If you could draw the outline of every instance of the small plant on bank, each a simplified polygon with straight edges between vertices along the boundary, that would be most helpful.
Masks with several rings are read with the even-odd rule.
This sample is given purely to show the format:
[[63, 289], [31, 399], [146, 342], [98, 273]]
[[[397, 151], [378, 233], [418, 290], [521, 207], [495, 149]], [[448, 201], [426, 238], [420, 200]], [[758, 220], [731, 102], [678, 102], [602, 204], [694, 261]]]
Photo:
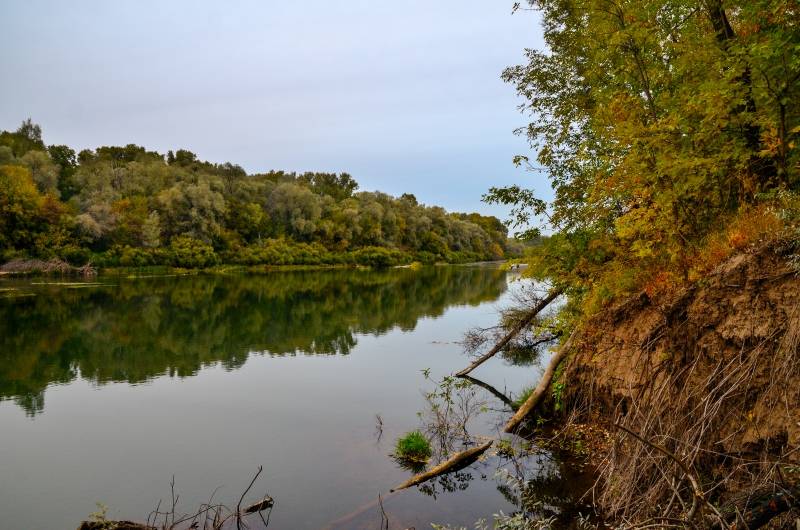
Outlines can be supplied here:
[[403, 460], [418, 462], [427, 462], [432, 455], [432, 451], [430, 443], [420, 431], [416, 430], [408, 433], [397, 440], [394, 453], [395, 458]]
[[535, 387], [531, 386], [529, 387], [525, 387], [518, 396], [514, 399], [513, 404], [516, 409], [520, 408], [528, 399], [533, 392]]

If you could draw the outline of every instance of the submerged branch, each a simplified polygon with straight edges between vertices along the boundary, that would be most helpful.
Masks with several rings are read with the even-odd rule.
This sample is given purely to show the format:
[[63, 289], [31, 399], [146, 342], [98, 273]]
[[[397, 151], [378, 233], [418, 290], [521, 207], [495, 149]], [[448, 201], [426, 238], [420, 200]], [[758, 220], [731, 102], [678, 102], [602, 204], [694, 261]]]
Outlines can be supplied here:
[[501, 392], [493, 386], [476, 378], [466, 375], [462, 378], [474, 385], [481, 387], [497, 398], [507, 406], [516, 412], [517, 408], [513, 401], [508, 396]]

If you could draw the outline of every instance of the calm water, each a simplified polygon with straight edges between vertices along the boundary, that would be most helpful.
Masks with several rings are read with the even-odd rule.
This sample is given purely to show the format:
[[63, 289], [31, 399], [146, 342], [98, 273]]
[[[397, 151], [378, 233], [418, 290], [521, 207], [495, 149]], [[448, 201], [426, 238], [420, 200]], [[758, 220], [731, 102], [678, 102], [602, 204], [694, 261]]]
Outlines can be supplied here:
[[[412, 475], [389, 457], [396, 436], [421, 425], [417, 413], [427, 408], [423, 393], [434, 387], [420, 371], [430, 368], [430, 378], [441, 378], [466, 364], [458, 342], [467, 327], [492, 325], [521, 283], [494, 267], [430, 267], [420, 270], [295, 272], [258, 275], [196, 276], [139, 278], [101, 277], [92, 283], [58, 284], [54, 280], [0, 281], [0, 511], [4, 528], [45, 530], [73, 528], [102, 502], [109, 507], [109, 517], [143, 520], [161, 499], [168, 500], [172, 475], [180, 497], [178, 511], [190, 511], [218, 488], [214, 499], [234, 504], [259, 465], [265, 469], [250, 496], [251, 500], [267, 492], [276, 500], [270, 529], [379, 528], [375, 498]], [[499, 510], [514, 512], [520, 500], [495, 473], [501, 464], [495, 456], [428, 488], [408, 490], [386, 498], [385, 507], [394, 527], [428, 528], [430, 522], [468, 525]], [[510, 394], [535, 381], [539, 372], [536, 366], [514, 367], [496, 358], [475, 374]], [[469, 424], [473, 435], [491, 434], [503, 417], [502, 404], [483, 392], [483, 412]], [[536, 486], [549, 505], [559, 504], [561, 481]], [[558, 467], [543, 456], [525, 464], [535, 470]], [[382, 434], [376, 426], [376, 414], [382, 419]]]

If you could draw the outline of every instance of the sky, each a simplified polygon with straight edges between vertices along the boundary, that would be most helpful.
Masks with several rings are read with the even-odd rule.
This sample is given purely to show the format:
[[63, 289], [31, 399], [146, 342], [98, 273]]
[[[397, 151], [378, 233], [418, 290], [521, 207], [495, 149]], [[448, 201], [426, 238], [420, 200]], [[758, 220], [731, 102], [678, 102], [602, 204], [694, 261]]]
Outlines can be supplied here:
[[379, 190], [395, 195], [413, 192], [422, 203], [440, 205], [452, 211], [480, 211], [505, 217], [506, 208], [486, 206], [480, 199], [490, 186], [520, 184], [548, 194], [544, 178], [512, 166], [514, 154], [530, 154], [526, 140], [512, 133], [526, 122], [513, 88], [499, 79], [504, 67], [522, 62], [524, 48], [542, 48], [541, 33], [535, 12], [511, 13], [512, 0], [355, 0], [323, 1], [89, 0], [66, 2], [59, 0], [0, 0], [0, 72], [0, 129], [14, 130], [28, 116], [42, 126], [46, 144], [66, 144], [78, 149], [135, 143], [160, 152], [184, 148], [211, 162], [236, 162], [252, 173], [269, 170], [349, 172], [364, 190]]

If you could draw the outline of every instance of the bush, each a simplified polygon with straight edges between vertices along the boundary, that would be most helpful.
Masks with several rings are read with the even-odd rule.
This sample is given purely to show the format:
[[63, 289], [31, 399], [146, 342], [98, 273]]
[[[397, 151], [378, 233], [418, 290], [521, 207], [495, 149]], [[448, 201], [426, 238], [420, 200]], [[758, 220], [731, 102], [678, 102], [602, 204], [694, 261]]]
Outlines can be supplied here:
[[397, 440], [395, 448], [394, 456], [399, 459], [421, 462], [426, 462], [432, 456], [432, 450], [429, 442], [420, 431], [416, 430], [408, 433]]
[[516, 409], [517, 408], [521, 407], [527, 400], [535, 389], [532, 385], [529, 387], [525, 387], [519, 395], [514, 399], [512, 403]]
[[383, 268], [406, 263], [412, 261], [409, 255], [399, 250], [380, 247], [365, 247], [351, 253], [352, 258], [355, 263], [366, 266], [377, 268]]
[[437, 256], [431, 252], [425, 251], [420, 251], [415, 253], [415, 259], [420, 262], [424, 264], [434, 264], [437, 260]]
[[202, 241], [186, 236], [179, 236], [172, 239], [170, 247], [170, 252], [173, 266], [189, 268], [201, 268], [210, 266], [218, 263], [218, 258], [212, 247]]
[[92, 261], [92, 253], [88, 249], [80, 247], [76, 245], [68, 245], [61, 249], [59, 253], [69, 264], [76, 266], [81, 266]]

